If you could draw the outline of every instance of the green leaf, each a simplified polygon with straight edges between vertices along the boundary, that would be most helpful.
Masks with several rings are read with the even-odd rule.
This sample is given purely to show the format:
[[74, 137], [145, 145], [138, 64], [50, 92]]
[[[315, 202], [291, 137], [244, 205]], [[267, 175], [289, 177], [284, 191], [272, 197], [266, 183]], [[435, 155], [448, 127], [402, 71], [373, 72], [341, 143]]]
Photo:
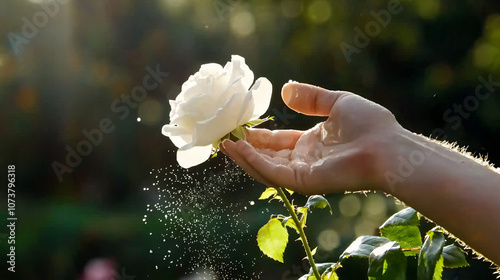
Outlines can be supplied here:
[[437, 263], [436, 264], [432, 280], [442, 280], [443, 264], [443, 256], [441, 255]]
[[443, 263], [444, 267], [449, 268], [455, 268], [469, 266], [469, 265], [466, 260], [464, 252], [457, 246], [453, 244], [451, 245], [445, 246], [443, 249], [443, 254], [442, 252], [444, 262]]
[[219, 145], [222, 141], [226, 139], [230, 139], [231, 137], [230, 138], [231, 133], [228, 133], [220, 139], [212, 143], [212, 154], [211, 158], [213, 158], [217, 156], [217, 152], [219, 151]]
[[306, 207], [298, 207], [296, 211], [298, 213], [302, 213], [302, 214], [306, 212], [307, 212], [308, 208]]
[[319, 269], [319, 267], [322, 264], [318, 264], [318, 270], [320, 270], [320, 273], [322, 273], [321, 278], [323, 280], [339, 280], [336, 270], [341, 267], [342, 267], [340, 263], [325, 263], [331, 266], [327, 267], [324, 271]]
[[[335, 263], [316, 263], [316, 269], [317, 267], [319, 274], [323, 274], [326, 272], [333, 272], [332, 276], [330, 276], [330, 278], [321, 278], [324, 279], [331, 279], [335, 280], [339, 278], [335, 272], [335, 271], [339, 266], [339, 264]], [[316, 280], [316, 278], [314, 275], [312, 268], [310, 268], [309, 272], [306, 274], [300, 277], [299, 280]], [[338, 277], [336, 278], [332, 278], [333, 277]]]
[[[286, 225], [290, 219], [291, 217], [289, 216], [287, 217], [282, 218], [282, 221], [281, 219], [282, 226], [286, 226]], [[281, 216], [280, 214], [279, 216]]]
[[368, 258], [374, 249], [391, 241], [388, 238], [375, 236], [360, 236], [353, 242], [351, 244], [342, 254], [339, 258], [341, 261], [350, 257], [355, 257]]
[[368, 276], [368, 280], [404, 280], [406, 276], [406, 269], [407, 263], [406, 258], [403, 252], [397, 242], [393, 241], [380, 246], [374, 249], [370, 255], [369, 261]]
[[[402, 248], [414, 248], [422, 246], [422, 241], [420, 231], [417, 226], [387, 226], [384, 228], [380, 228], [381, 236], [386, 237], [392, 241], [397, 241]], [[418, 254], [418, 251], [406, 251], [408, 256], [408, 254]]]
[[258, 119], [252, 120], [244, 124], [245, 126], [252, 127], [259, 125], [265, 122], [270, 120], [274, 120], [274, 116], [270, 116], [263, 119]]
[[[319, 273], [321, 274], [325, 272], [327, 269], [336, 267], [337, 265], [337, 263], [334, 263], [331, 262], [327, 263], [316, 263], [316, 268], [317, 268]], [[311, 274], [312, 273], [312, 269], [310, 269]]]
[[[386, 237], [393, 241], [397, 241], [402, 248], [416, 248], [422, 246], [422, 240], [419, 228], [418, 228], [420, 216], [413, 208], [406, 208], [394, 214], [379, 227], [381, 236]], [[405, 251], [405, 255], [415, 255], [419, 253], [419, 251]]]
[[306, 225], [308, 213], [307, 211], [305, 212], [301, 215], [300, 221], [299, 219], [300, 225], [303, 229]]
[[309, 274], [305, 274], [298, 279], [299, 280], [317, 280], [315, 276], [313, 274], [307, 273]]
[[234, 130], [230, 132], [233, 136], [240, 140], [246, 140], [246, 136], [245, 129], [243, 126], [238, 126], [238, 127], [234, 129]]
[[309, 197], [304, 207], [306, 207], [310, 209], [312, 207], [320, 208], [324, 208], [327, 206], [329, 207], [331, 215], [332, 213], [332, 209], [327, 199], [324, 197], [320, 195], [313, 195]]
[[335, 271], [331, 271], [326, 273], [325, 273], [323, 277], [323, 280], [339, 280], [337, 273]]
[[441, 274], [442, 270], [443, 260], [442, 254], [445, 240], [444, 235], [439, 229], [439, 227], [435, 227], [435, 228], [428, 232], [418, 258], [417, 279], [420, 280], [441, 279]]
[[271, 258], [283, 263], [283, 254], [288, 242], [288, 231], [282, 226], [281, 222], [277, 219], [273, 218], [265, 225], [258, 231], [257, 239], [258, 245], [261, 251], [266, 255]]
[[277, 200], [283, 202], [283, 200], [281, 196], [277, 195], [273, 197], [269, 200], [269, 202], [273, 200]]
[[420, 217], [415, 209], [411, 208], [412, 207], [408, 207], [404, 209], [389, 217], [380, 227], [380, 228], [384, 228], [390, 226], [418, 226], [420, 223]]
[[394, 214], [388, 219], [380, 226], [380, 229], [392, 226], [418, 226], [419, 224], [419, 220], [420, 218], [418, 212], [417, 212], [412, 208], [408, 207]]
[[290, 216], [286, 217], [282, 220], [282, 225], [285, 226], [292, 228], [299, 234], [299, 232], [298, 228], [295, 223], [293, 219], [292, 220]]
[[258, 199], [260, 200], [264, 200], [270, 198], [271, 196], [274, 197], [277, 195], [277, 190], [274, 188], [267, 188], [260, 196]]

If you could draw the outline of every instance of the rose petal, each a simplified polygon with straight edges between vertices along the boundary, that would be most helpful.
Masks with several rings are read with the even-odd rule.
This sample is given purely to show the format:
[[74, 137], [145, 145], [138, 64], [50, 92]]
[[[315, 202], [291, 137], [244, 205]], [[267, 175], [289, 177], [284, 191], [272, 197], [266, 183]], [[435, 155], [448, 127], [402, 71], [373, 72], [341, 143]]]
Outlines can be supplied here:
[[258, 78], [250, 90], [250, 92], [253, 96], [254, 100], [254, 109], [253, 113], [252, 118], [253, 119], [259, 118], [261, 116], [267, 111], [269, 107], [272, 94], [272, 85], [270, 81], [266, 78], [260, 77], [262, 78]]
[[235, 93], [226, 104], [220, 108], [214, 116], [204, 121], [196, 123], [193, 134], [193, 142], [189, 145], [198, 145], [202, 146], [211, 144], [218, 140], [233, 130], [238, 126], [246, 122], [241, 123], [243, 116], [250, 118], [253, 111], [253, 107], [250, 103], [251, 99], [251, 95], [249, 95], [244, 92]]
[[226, 84], [224, 88], [221, 91], [220, 89], [220, 93], [216, 98], [214, 94], [214, 100], [210, 100], [214, 102], [211, 112], [215, 112], [224, 107], [227, 106], [228, 101], [232, 98], [233, 95], [238, 94], [245, 94], [247, 91], [247, 87], [246, 89], [241, 81], [241, 76], [240, 79], [234, 81], [230, 84]]
[[183, 96], [185, 91], [186, 91], [190, 88], [194, 87], [196, 84], [195, 80], [194, 80], [193, 76], [190, 76], [189, 80], [188, 80], [182, 84], [181, 88], [181, 92], [176, 98], [176, 100], [184, 99]]
[[203, 94], [207, 93], [202, 90], [212, 83], [212, 78], [210, 77], [203, 77], [205, 78], [200, 78], [193, 82], [190, 82], [190, 84], [185, 86], [183, 84], [183, 89], [179, 95], [177, 96], [176, 101], [187, 101], [202, 94]]
[[169, 138], [172, 142], [177, 148], [180, 148], [186, 145], [192, 141], [192, 136], [190, 135], [184, 135], [180, 136], [169, 136]]
[[216, 77], [213, 81], [213, 83], [210, 88], [209, 91], [216, 99], [220, 97], [230, 85], [229, 81], [230, 79], [230, 73], [224, 72], [221, 73], [221, 74]]
[[206, 64], [200, 65], [200, 69], [195, 75], [191, 75], [187, 81], [183, 83], [181, 89], [181, 93], [176, 97], [176, 101], [183, 101], [188, 99], [199, 94], [199, 89], [198, 85], [204, 83], [211, 84], [213, 77], [218, 75], [223, 70], [222, 66], [216, 63], [210, 63]]
[[223, 70], [223, 68], [220, 64], [214, 63], [207, 63], [209, 64], [205, 64], [201, 65], [199, 72], [202, 76], [210, 76], [215, 75]]
[[170, 138], [174, 145], [178, 148], [182, 147], [192, 142], [192, 137], [191, 132], [184, 129], [180, 127], [174, 125], [168, 124], [169, 125], [164, 125], [162, 128], [162, 134]]
[[[196, 85], [196, 91], [199, 93], [195, 96], [189, 96], [189, 99], [183, 102], [171, 101], [171, 105], [173, 109], [170, 113], [179, 111], [183, 114], [189, 113], [187, 114], [196, 115], [196, 119], [204, 120], [213, 116], [214, 112], [217, 112], [231, 96], [239, 92], [246, 92], [247, 90], [243, 85], [241, 81], [242, 77], [230, 84], [227, 83], [228, 80], [227, 75], [220, 75], [218, 78], [208, 84], [204, 85], [200, 83]], [[175, 117], [171, 115], [171, 123]], [[188, 97], [187, 93], [184, 97]], [[174, 108], [174, 103], [176, 107]]]
[[184, 129], [190, 133], [192, 133], [192, 132], [194, 128], [194, 124], [199, 121], [200, 117], [199, 113], [194, 112], [196, 113], [187, 113], [175, 115], [173, 119], [172, 117], [170, 123], [172, 125], [176, 125], [183, 128]]
[[180, 117], [187, 114], [191, 115], [193, 119], [198, 120], [199, 118], [204, 119], [203, 114], [207, 109], [206, 105], [209, 98], [206, 94], [202, 94], [200, 95], [192, 98], [187, 101], [183, 102], [178, 105], [178, 109], [180, 113]]
[[252, 119], [252, 114], [254, 111], [255, 104], [251, 93], [247, 93], [245, 96], [244, 102], [243, 102], [240, 113], [237, 118], [238, 122], [238, 126], [242, 125], [248, 122]]
[[242, 82], [246, 90], [248, 90], [253, 82], [254, 78], [254, 74], [246, 64], [244, 58], [238, 55], [231, 55], [231, 62], [229, 62], [225, 65], [224, 70], [232, 74], [230, 79], [230, 83], [236, 80], [242, 78], [241, 83]]
[[176, 125], [171, 124], [167, 124], [162, 127], [162, 134], [163, 134], [168, 137], [173, 136], [179, 136], [181, 135], [190, 133], [190, 131]]
[[187, 149], [181, 148], [177, 151], [177, 160], [180, 166], [184, 168], [189, 168], [200, 164], [207, 160], [210, 156], [212, 149], [212, 145], [208, 145], [206, 146], [198, 146], [192, 147]]

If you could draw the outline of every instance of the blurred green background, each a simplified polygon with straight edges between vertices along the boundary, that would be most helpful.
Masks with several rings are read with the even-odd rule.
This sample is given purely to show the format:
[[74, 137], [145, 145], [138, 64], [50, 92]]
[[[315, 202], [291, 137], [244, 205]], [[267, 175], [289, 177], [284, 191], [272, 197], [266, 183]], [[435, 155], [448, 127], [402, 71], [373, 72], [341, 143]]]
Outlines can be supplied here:
[[[271, 128], [309, 128], [321, 119], [289, 114], [280, 98], [280, 87], [290, 79], [329, 88], [353, 91], [390, 109], [404, 127], [416, 132], [454, 141], [477, 154], [487, 155], [492, 163], [500, 163], [499, 134], [500, 118], [500, 2], [492, 0], [441, 1], [435, 0], [403, 1], [357, 1], [289, 0], [274, 1], [196, 0], [1, 0], [0, 5], [0, 165], [2, 178], [7, 178], [7, 165], [16, 165], [16, 274], [7, 273], [6, 227], [1, 230], [1, 279], [94, 279], [83, 271], [98, 267], [109, 268], [137, 279], [181, 279], [190, 265], [167, 270], [163, 252], [149, 253], [159, 243], [149, 234], [165, 231], [165, 224], [142, 222], [148, 204], [153, 199], [142, 190], [152, 184], [151, 170], [175, 165], [174, 146], [159, 131], [168, 120], [168, 99], [175, 99], [182, 83], [204, 63], [213, 62], [225, 65], [232, 53], [242, 55], [257, 77], [266, 76], [274, 85], [273, 99], [268, 114], [277, 117]], [[320, 253], [334, 261], [356, 236], [376, 233], [376, 227], [401, 207], [382, 194], [328, 195], [334, 210], [334, 216], [319, 211], [310, 217], [308, 232], [313, 247], [319, 246]], [[296, 279], [305, 270], [301, 267], [302, 249], [298, 243], [290, 243], [283, 265], [261, 256], [255, 245], [227, 241], [237, 252], [251, 252], [256, 259], [257, 265], [246, 265], [243, 269], [263, 272], [260, 279]], [[115, 125], [79, 164], [58, 178], [53, 168], [54, 161], [65, 165], [68, 146], [74, 149], [87, 137], [81, 131], [97, 129], [105, 117]], [[143, 82], [148, 66], [170, 74], [142, 100], [127, 106], [128, 112], [117, 113], [112, 104]], [[257, 200], [245, 213], [245, 220], [249, 225], [247, 239], [252, 240], [271, 212], [283, 209]], [[444, 279], [494, 279], [488, 265], [469, 256], [472, 267], [445, 271]], [[255, 201], [264, 187], [256, 185], [223, 194], [225, 200]], [[366, 263], [353, 261], [340, 271], [341, 279], [365, 279]], [[5, 182], [0, 195], [0, 220], [7, 222], [7, 187]], [[475, 92], [482, 80], [495, 81], [481, 89], [484, 98], [478, 99]], [[416, 261], [409, 263], [409, 279], [414, 279]], [[393, 14], [382, 23], [376, 20], [392, 8]], [[199, 170], [224, 161], [219, 157], [203, 165]], [[346, 45], [352, 52], [344, 53], [341, 47]]]

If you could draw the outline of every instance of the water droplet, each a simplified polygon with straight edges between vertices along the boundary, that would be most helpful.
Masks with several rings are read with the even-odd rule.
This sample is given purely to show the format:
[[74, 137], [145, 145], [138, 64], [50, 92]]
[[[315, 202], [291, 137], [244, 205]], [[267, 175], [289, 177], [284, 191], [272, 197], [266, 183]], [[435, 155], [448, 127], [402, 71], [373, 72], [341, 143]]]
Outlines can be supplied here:
[[[199, 273], [203, 277], [195, 279], [259, 279], [261, 272], [255, 271], [256, 256], [258, 249], [254, 242], [256, 233], [251, 231], [249, 225], [243, 218], [242, 212], [248, 208], [240, 203], [234, 202], [235, 192], [242, 191], [254, 182], [243, 171], [225, 157], [217, 157], [212, 163], [222, 158], [224, 162], [196, 172], [171, 165], [167, 168], [154, 169], [150, 171], [151, 184], [155, 188], [144, 187], [149, 199], [146, 208], [147, 214], [143, 220], [145, 224], [150, 223], [156, 234], [150, 236], [156, 241], [155, 250], [159, 250], [158, 260], [163, 260], [163, 265], [170, 269], [176, 267], [184, 267], [188, 274]], [[255, 254], [248, 254], [236, 248], [255, 248]], [[249, 205], [255, 205], [255, 201], [249, 201]], [[163, 228], [163, 232], [157, 231], [158, 227]], [[160, 263], [154, 267], [159, 270]], [[176, 151], [171, 151], [174, 158]], [[200, 271], [209, 271], [204, 274]]]

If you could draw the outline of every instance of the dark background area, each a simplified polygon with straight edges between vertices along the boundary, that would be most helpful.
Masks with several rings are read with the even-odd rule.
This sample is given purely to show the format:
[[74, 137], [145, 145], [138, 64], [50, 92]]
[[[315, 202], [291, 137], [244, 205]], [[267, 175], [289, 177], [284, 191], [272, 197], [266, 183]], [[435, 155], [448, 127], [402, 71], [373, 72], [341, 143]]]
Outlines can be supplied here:
[[[49, 1], [37, 0], [1, 0], [0, 5], [0, 164], [3, 188], [0, 192], [0, 221], [7, 223], [7, 165], [16, 165], [16, 274], [6, 273], [7, 228], [1, 229], [2, 279], [80, 279], [91, 260], [102, 259], [109, 267], [140, 279], [182, 279], [186, 269], [167, 270], [160, 255], [148, 253], [158, 242], [148, 233], [164, 231], [163, 224], [145, 224], [142, 220], [150, 199], [143, 190], [153, 182], [149, 171], [176, 164], [173, 144], [160, 133], [161, 127], [170, 121], [168, 99], [174, 99], [184, 81], [204, 63], [214, 62], [224, 65], [233, 53], [243, 56], [256, 77], [266, 76], [273, 84], [273, 98], [268, 114], [276, 116], [276, 121], [268, 127], [305, 129], [323, 119], [300, 116], [284, 118], [285, 107], [280, 97], [280, 87], [290, 79], [332, 89], [342, 89], [357, 93], [390, 109], [405, 128], [428, 136], [442, 128], [448, 141], [455, 142], [477, 155], [487, 156], [492, 163], [499, 163], [500, 84], [492, 84], [487, 98], [478, 99], [475, 92], [482, 79], [500, 81], [500, 1], [400, 1], [398, 13], [392, 13], [385, 27], [373, 16], [388, 8], [390, 1], [365, 1], [287, 0], [276, 1], [184, 0], [86, 0]], [[376, 234], [378, 225], [401, 207], [382, 194], [338, 194], [327, 196], [334, 209], [334, 216], [318, 211], [308, 222], [308, 234], [313, 246], [318, 246], [318, 238], [327, 229], [333, 241], [318, 249], [334, 261], [358, 235]], [[301, 265], [302, 249], [297, 242], [285, 251], [285, 264], [279, 264], [262, 256], [256, 249], [233, 243], [235, 250], [253, 252], [259, 264], [245, 269], [262, 271], [262, 279], [293, 279], [293, 273], [287, 278], [282, 273]], [[67, 165], [67, 147], [74, 149], [87, 137], [81, 131], [97, 129], [104, 118], [109, 118], [115, 128], [74, 167], [59, 178], [54, 171], [54, 162]], [[129, 113], [117, 113], [111, 105], [143, 82], [148, 66], [170, 74], [140, 102], [128, 107]], [[472, 267], [444, 271], [444, 279], [494, 279], [489, 265], [468, 255]], [[278, 207], [258, 200], [246, 213], [246, 221], [251, 221], [248, 233], [251, 240], [268, 217], [262, 210], [283, 211]], [[365, 279], [367, 262], [352, 261], [339, 271], [341, 279]], [[258, 186], [223, 194], [226, 200], [256, 201], [264, 186]], [[364, 31], [373, 26], [366, 46], [355, 43], [357, 28]], [[409, 261], [409, 279], [415, 279], [416, 260]], [[342, 50], [346, 43], [358, 49], [346, 57]], [[218, 158], [204, 164], [200, 170], [224, 159]], [[463, 113], [456, 112], [457, 104], [465, 108]], [[30, 22], [35, 28], [30, 30], [26, 22]]]

